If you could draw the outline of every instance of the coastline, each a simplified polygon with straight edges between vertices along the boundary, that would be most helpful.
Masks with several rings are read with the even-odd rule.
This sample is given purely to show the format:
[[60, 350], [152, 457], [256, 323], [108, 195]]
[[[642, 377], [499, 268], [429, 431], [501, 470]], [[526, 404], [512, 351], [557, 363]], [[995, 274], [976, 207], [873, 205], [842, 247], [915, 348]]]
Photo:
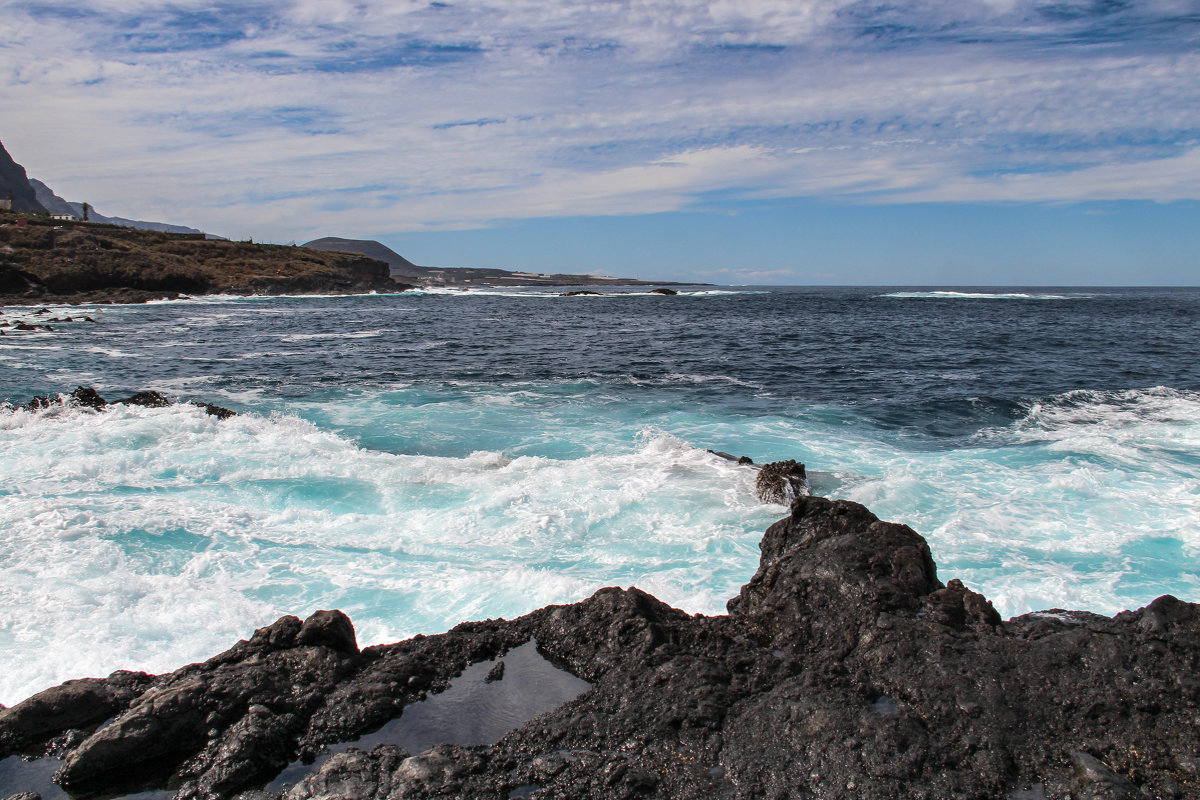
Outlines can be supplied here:
[[[1200, 606], [1164, 596], [1142, 609], [1110, 617], [1053, 609], [1002, 621], [986, 599], [955, 580], [942, 584], [925, 540], [906, 526], [882, 522], [859, 504], [804, 496], [762, 537], [760, 567], [721, 617], [689, 616], [636, 589], [604, 588], [583, 602], [541, 609], [518, 619], [463, 623], [446, 633], [358, 650], [352, 625], [339, 611], [318, 612], [305, 621], [286, 616], [211, 660], [157, 676], [118, 671], [108, 678], [70, 681], [0, 712], [0, 755], [48, 753], [62, 760], [60, 778], [75, 791], [168, 789], [177, 797], [336, 798], [433, 797], [903, 797], [1088, 797], [1193, 796], [1200, 788], [1200, 731], [1191, 721], [1200, 710]], [[499, 657], [533, 639], [541, 656], [592, 685], [589, 691], [487, 743], [450, 743], [412, 754], [375, 736], [370, 750], [339, 748], [285, 793], [260, 789], [291, 761], [315, 759], [326, 745], [356, 740], [449, 686], [468, 665]], [[501, 669], [498, 684], [521, 676]]]

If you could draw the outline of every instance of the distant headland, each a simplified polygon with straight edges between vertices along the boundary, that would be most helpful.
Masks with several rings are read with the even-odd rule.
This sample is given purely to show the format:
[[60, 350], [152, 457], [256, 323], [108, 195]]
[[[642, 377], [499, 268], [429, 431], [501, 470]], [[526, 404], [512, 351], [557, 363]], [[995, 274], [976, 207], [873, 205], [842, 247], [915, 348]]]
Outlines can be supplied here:
[[681, 285], [610, 276], [536, 273], [490, 268], [418, 266], [377, 241], [327, 237], [310, 241], [301, 247], [230, 241], [187, 226], [100, 215], [90, 204], [64, 200], [43, 182], [29, 177], [0, 144], [0, 303], [57, 302], [134, 302], [196, 294], [339, 294], [401, 291], [416, 287]]

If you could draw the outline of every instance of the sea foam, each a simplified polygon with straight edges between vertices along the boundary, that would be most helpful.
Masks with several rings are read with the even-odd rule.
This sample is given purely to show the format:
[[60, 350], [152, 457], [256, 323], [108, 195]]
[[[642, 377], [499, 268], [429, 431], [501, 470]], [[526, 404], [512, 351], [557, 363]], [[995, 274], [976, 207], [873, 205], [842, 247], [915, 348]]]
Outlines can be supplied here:
[[8, 492], [0, 509], [0, 604], [7, 610], [0, 637], [8, 668], [0, 678], [0, 702], [10, 703], [59, 680], [127, 668], [161, 671], [210, 655], [281, 614], [339, 607], [355, 620], [362, 644], [445, 630], [463, 619], [524, 613], [547, 603], [579, 600], [605, 584], [636, 585], [692, 610], [716, 612], [744, 579], [744, 565], [754, 560], [759, 532], [783, 509], [756, 504], [750, 474], [662, 432], [646, 431], [630, 449], [566, 460], [478, 451], [454, 459], [373, 451], [293, 416], [243, 415], [221, 422], [188, 405], [160, 409], [118, 408], [102, 413], [59, 407], [40, 413], [0, 411], [0, 440], [10, 457], [0, 467]]

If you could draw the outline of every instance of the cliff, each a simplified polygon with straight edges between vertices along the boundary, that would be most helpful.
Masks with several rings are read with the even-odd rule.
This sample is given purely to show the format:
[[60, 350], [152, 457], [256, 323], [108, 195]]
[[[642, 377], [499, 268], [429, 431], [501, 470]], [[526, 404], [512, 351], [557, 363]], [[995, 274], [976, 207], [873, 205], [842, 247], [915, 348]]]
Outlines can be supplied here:
[[[581, 603], [543, 608], [519, 619], [465, 623], [444, 634], [359, 650], [351, 622], [338, 611], [319, 611], [303, 621], [288, 615], [210, 660], [159, 676], [128, 672], [64, 683], [0, 713], [0, 758], [13, 753], [43, 754], [71, 792], [106, 795], [166, 786], [179, 798], [286, 798], [290, 800], [416, 798], [827, 798], [1123, 799], [1200, 797], [1200, 607], [1167, 596], [1114, 618], [1055, 609], [1002, 621], [986, 599], [955, 580], [942, 584], [925, 540], [906, 526], [881, 521], [858, 504], [804, 496], [763, 535], [759, 568], [722, 616], [687, 615], [636, 589], [605, 588]], [[512, 691], [533, 681], [547, 713], [519, 715], [491, 735], [416, 739], [402, 728], [428, 719], [428, 706], [469, 680], [478, 692], [452, 719], [473, 724], [485, 685]], [[591, 684], [559, 695], [545, 678], [556, 667]], [[550, 666], [537, 666], [526, 654], [533, 647]], [[12, 782], [0, 794], [29, 789]], [[270, 783], [286, 766], [288, 779]]]
[[85, 300], [135, 301], [182, 293], [285, 294], [399, 291], [406, 287], [391, 280], [387, 264], [368, 258], [341, 253], [324, 253], [303, 248], [205, 239], [202, 235], [176, 235], [103, 224], [53, 221], [21, 214], [0, 212], [0, 303]]
[[0, 201], [11, 201], [12, 210], [37, 213], [46, 211], [37, 200], [35, 190], [31, 185], [23, 167], [15, 162], [0, 142]]

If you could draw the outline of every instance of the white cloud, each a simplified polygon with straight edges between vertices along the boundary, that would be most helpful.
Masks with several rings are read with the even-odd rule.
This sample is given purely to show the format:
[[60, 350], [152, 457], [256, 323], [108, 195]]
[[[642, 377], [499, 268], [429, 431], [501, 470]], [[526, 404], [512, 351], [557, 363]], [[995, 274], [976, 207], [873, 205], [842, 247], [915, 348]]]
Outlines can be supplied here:
[[1190, 45], [1199, 26], [1183, 19], [1188, 4], [1166, 0], [1107, 15], [1086, 3], [1054, 16], [1029, 0], [924, 1], [892, 7], [842, 0], [535, 2], [528, 0], [450, 3], [294, 0], [287, 7], [191, 1], [43, 3], [0, 2], [7, 26], [0, 49], [0, 136], [14, 157], [65, 197], [92, 201], [105, 213], [168, 219], [220, 231], [285, 241], [304, 238], [315, 223], [353, 235], [476, 225], [529, 216], [638, 213], [684, 208], [706, 197], [843, 196], [875, 202], [1012, 200], [1193, 199], [1200, 197], [1194, 160], [1200, 132], [1200, 58]]

